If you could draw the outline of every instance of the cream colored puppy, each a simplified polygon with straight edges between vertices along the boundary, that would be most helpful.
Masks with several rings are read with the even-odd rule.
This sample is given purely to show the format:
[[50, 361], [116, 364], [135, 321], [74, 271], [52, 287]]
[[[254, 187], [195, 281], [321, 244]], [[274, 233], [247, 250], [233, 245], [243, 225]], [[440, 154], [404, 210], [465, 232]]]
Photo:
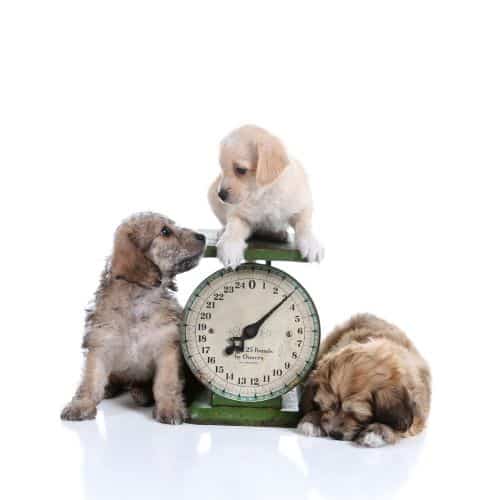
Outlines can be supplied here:
[[209, 201], [214, 213], [225, 228], [217, 244], [219, 258], [226, 267], [236, 268], [243, 260], [247, 239], [253, 235], [286, 242], [288, 226], [294, 227], [296, 244], [303, 257], [310, 261], [320, 261], [324, 254], [323, 248], [312, 232], [312, 197], [305, 171], [299, 162], [290, 158], [280, 140], [265, 130], [253, 125], [246, 125], [235, 130], [222, 140], [220, 148], [220, 164], [222, 172], [212, 184], [209, 190]]

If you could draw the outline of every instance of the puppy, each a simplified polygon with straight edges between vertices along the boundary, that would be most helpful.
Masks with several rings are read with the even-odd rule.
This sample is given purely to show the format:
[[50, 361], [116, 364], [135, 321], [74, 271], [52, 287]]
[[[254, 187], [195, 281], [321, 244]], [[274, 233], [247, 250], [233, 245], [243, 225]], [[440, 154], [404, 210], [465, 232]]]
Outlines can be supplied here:
[[264, 129], [251, 125], [247, 125], [232, 131], [220, 144], [220, 159], [221, 173], [209, 188], [209, 201], [212, 209], [225, 229], [217, 244], [217, 253], [224, 266], [234, 268], [243, 261], [247, 238], [254, 236], [283, 241], [287, 240], [287, 230], [290, 225], [295, 229], [296, 243], [303, 257], [311, 261], [320, 261], [324, 253], [323, 248], [313, 234], [311, 225], [312, 209], [312, 198], [306, 174], [300, 163], [290, 158], [279, 140]]
[[181, 373], [181, 356], [179, 329], [182, 311], [172, 292], [175, 288], [174, 276], [193, 268], [198, 262], [204, 251], [205, 245], [204, 235], [176, 226], [173, 221], [160, 215], [151, 213], [142, 213], [131, 216], [119, 226], [115, 234], [113, 253], [102, 275], [100, 285], [95, 295], [95, 306], [88, 311], [83, 346], [87, 351], [86, 362], [81, 383], [72, 400], [62, 411], [61, 418], [67, 420], [93, 419], [96, 415], [96, 406], [103, 398], [114, 396], [128, 388], [136, 403], [144, 406], [155, 403], [154, 418], [163, 423], [180, 424], [187, 416], [183, 395], [183, 379]]
[[418, 434], [424, 427], [429, 413], [431, 392], [431, 377], [428, 365], [404, 333], [396, 327], [372, 315], [357, 315], [335, 330], [322, 342], [316, 367], [305, 385], [301, 405], [304, 416], [297, 428], [308, 436], [328, 436], [334, 439], [352, 441], [366, 447], [376, 447], [397, 442], [400, 438]]

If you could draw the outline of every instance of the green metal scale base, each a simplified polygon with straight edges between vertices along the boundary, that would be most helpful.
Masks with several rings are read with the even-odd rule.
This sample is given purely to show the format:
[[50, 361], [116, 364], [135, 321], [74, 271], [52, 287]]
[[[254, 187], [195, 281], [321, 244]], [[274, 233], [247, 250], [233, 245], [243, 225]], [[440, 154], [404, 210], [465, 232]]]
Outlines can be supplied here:
[[299, 421], [298, 388], [294, 389], [281, 397], [257, 403], [243, 403], [223, 398], [206, 389], [198, 393], [190, 405], [191, 423], [195, 424], [212, 425], [262, 426], [281, 427], [295, 427]]
[[[188, 388], [189, 400], [190, 422], [194, 424], [213, 425], [296, 427], [300, 417], [299, 412], [300, 386], [296, 387], [282, 396], [265, 401], [252, 403], [245, 403], [224, 398], [201, 386], [198, 382], [193, 380], [187, 384], [195, 384]], [[268, 266], [274, 260], [283, 261], [306, 262], [294, 244], [293, 237], [289, 236], [289, 240], [285, 242], [279, 242], [257, 239], [250, 239], [245, 254], [246, 261], [264, 260]], [[217, 230], [201, 230], [208, 240], [204, 257], [216, 257], [218, 252], [216, 246], [218, 234]]]

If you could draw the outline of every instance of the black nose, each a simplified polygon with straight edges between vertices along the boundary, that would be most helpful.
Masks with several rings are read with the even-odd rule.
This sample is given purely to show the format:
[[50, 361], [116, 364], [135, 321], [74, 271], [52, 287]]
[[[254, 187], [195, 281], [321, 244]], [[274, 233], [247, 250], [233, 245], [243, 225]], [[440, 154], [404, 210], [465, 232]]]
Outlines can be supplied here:
[[342, 432], [334, 431], [333, 431], [329, 433], [329, 436], [335, 440], [343, 440], [344, 437]]
[[204, 234], [198, 233], [194, 233], [194, 235], [195, 239], [200, 241], [205, 242], [206, 238]]
[[227, 201], [225, 200], [227, 199], [229, 194], [227, 190], [225, 189], [220, 189], [218, 193], [219, 198], [223, 201]]

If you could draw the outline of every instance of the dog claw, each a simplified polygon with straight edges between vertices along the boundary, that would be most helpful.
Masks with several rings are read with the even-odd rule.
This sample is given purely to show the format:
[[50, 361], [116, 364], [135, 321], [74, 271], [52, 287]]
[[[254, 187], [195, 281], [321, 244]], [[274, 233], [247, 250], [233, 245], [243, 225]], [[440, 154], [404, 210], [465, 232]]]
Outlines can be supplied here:
[[359, 446], [371, 448], [380, 447], [384, 446], [388, 444], [393, 444], [397, 439], [391, 429], [384, 425], [376, 423], [373, 423], [361, 432], [356, 438], [356, 444]]
[[297, 237], [297, 246], [303, 258], [311, 262], [320, 262], [324, 257], [324, 249], [317, 239], [312, 234], [307, 236]]
[[300, 422], [297, 427], [297, 430], [302, 434], [306, 436], [313, 437], [320, 437], [324, 435], [323, 432], [320, 427], [313, 424], [313, 423], [309, 422], [305, 421], [307, 422]]
[[76, 421], [95, 419], [97, 411], [96, 405], [93, 402], [84, 400], [75, 400], [70, 403], [62, 410], [61, 415], [61, 420]]
[[161, 423], [173, 425], [179, 425], [188, 419], [189, 415], [185, 406], [173, 408], [169, 407], [163, 408], [158, 408], [156, 405], [153, 411], [153, 418]]
[[224, 267], [229, 268], [236, 269], [240, 263], [244, 260], [244, 252], [247, 244], [243, 241], [235, 241], [227, 240], [222, 237], [219, 241], [217, 245], [217, 254], [222, 263]]

